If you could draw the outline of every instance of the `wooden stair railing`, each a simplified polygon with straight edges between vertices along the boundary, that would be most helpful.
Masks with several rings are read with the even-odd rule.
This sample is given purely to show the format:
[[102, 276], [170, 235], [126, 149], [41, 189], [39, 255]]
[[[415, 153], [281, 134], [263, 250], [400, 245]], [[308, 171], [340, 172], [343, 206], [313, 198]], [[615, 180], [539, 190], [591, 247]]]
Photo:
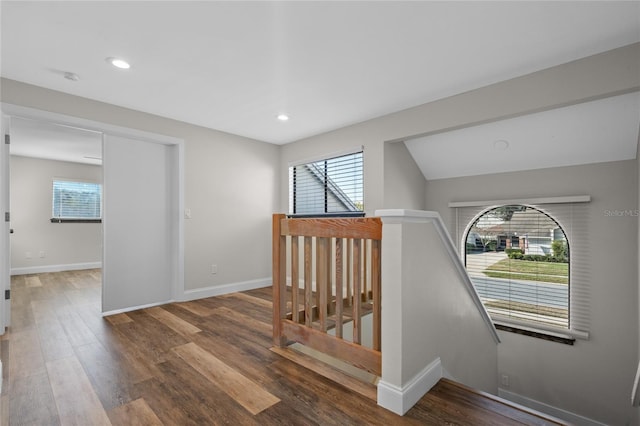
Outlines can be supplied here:
[[[382, 221], [378, 218], [288, 218], [283, 214], [273, 214], [273, 337], [275, 346], [284, 347], [290, 341], [298, 342], [379, 376], [381, 372], [380, 334], [381, 324], [380, 294]], [[371, 340], [372, 348], [363, 346], [362, 317], [372, 313], [373, 323]], [[351, 341], [343, 336], [343, 323], [352, 322], [353, 330]], [[290, 290], [287, 285], [288, 277], [290, 281]]]

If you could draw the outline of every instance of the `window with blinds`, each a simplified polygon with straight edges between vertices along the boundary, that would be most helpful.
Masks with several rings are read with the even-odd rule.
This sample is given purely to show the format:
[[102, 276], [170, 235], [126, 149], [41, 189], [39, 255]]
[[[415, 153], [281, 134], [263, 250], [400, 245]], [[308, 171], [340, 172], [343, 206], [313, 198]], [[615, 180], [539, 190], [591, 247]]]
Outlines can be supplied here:
[[95, 221], [101, 219], [102, 211], [102, 195], [101, 184], [88, 182], [78, 182], [63, 180], [53, 180], [52, 209], [52, 221], [57, 222], [68, 220], [79, 221]]
[[363, 151], [289, 167], [290, 209], [290, 214], [301, 216], [332, 215], [364, 215], [363, 192]]
[[476, 205], [455, 208], [456, 236], [470, 277], [488, 312], [497, 323], [525, 326], [544, 331], [566, 332], [574, 337], [588, 338], [589, 324], [589, 252], [586, 202], [527, 205], [519, 204], [494, 205], [489, 207]]
[[467, 234], [465, 245], [465, 260], [468, 272], [475, 287], [490, 313], [517, 319], [542, 323], [565, 328], [569, 328], [569, 247], [566, 235], [558, 223], [546, 214], [531, 207], [520, 205], [508, 205], [494, 208], [485, 212], [474, 221]]

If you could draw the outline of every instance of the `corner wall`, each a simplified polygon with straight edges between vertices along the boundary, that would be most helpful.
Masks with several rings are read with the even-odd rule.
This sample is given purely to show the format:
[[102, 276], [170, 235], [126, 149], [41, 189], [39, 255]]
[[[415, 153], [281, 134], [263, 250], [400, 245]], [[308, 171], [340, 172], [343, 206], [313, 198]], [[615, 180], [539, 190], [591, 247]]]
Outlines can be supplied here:
[[384, 186], [384, 192], [385, 196], [384, 203], [385, 208], [401, 207], [405, 209], [424, 210], [425, 206], [425, 190], [426, 181], [415, 161], [408, 150], [404, 142], [389, 143], [389, 142], [384, 144], [384, 169], [385, 173]]

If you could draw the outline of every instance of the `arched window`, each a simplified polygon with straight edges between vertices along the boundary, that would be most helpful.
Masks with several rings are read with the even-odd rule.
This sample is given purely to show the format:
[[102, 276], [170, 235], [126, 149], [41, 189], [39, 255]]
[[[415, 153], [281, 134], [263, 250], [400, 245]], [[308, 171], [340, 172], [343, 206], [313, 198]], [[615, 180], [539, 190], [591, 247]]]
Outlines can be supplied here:
[[505, 205], [486, 210], [473, 221], [465, 233], [465, 261], [468, 273], [485, 306], [494, 319], [507, 318], [565, 328], [569, 328], [570, 267], [569, 242], [563, 229], [555, 219], [538, 209], [523, 205]]

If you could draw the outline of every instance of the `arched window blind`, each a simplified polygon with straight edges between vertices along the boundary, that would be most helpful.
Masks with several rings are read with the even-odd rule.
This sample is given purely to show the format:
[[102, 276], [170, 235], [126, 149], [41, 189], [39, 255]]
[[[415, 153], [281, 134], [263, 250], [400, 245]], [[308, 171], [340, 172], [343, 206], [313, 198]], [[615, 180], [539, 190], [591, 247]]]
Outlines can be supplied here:
[[66, 219], [71, 220], [97, 220], [101, 219], [102, 211], [102, 196], [101, 185], [97, 183], [85, 182], [78, 182], [63, 180], [53, 180], [52, 209], [52, 219], [62, 220]]
[[573, 197], [568, 197], [565, 203], [561, 199], [535, 200], [533, 204], [520, 199], [520, 203], [479, 202], [467, 203], [452, 203], [455, 239], [470, 276], [488, 311], [496, 322], [555, 332], [564, 332], [577, 338], [588, 338], [590, 301], [590, 248], [588, 240], [588, 219], [586, 197], [577, 202], [570, 201]]
[[364, 179], [363, 174], [363, 151], [296, 165], [289, 167], [290, 213], [295, 215], [364, 215], [363, 194]]

